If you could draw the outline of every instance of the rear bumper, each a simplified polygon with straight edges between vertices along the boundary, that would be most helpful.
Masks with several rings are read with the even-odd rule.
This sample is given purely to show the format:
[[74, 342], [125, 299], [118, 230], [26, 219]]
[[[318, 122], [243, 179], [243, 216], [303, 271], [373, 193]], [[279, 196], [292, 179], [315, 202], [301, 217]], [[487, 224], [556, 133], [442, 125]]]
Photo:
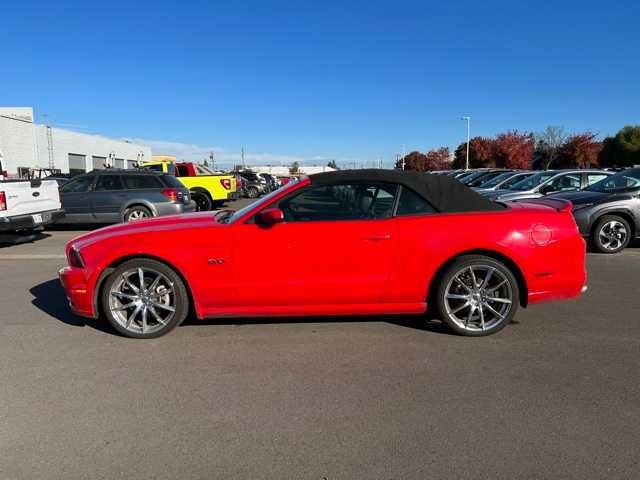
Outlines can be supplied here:
[[[64, 209], [58, 209], [42, 212], [38, 212], [33, 214], [12, 216], [0, 218], [0, 231], [9, 231], [28, 230], [50, 224], [55, 222], [64, 216]], [[38, 216], [40, 216], [41, 221], [39, 221]]]
[[94, 308], [91, 294], [88, 290], [88, 284], [84, 270], [68, 266], [63, 268], [58, 272], [60, 281], [65, 291], [71, 310], [76, 314], [84, 317], [97, 318], [97, 313]]
[[158, 216], [174, 215], [193, 212], [196, 210], [196, 204], [192, 199], [188, 204], [178, 203], [159, 203], [155, 204], [156, 211]]

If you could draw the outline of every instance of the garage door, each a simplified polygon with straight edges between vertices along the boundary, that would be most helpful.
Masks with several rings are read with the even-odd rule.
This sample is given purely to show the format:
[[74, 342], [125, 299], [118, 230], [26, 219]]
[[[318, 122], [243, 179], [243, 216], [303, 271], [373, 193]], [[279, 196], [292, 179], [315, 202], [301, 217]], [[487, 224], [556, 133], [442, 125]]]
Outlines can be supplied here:
[[104, 166], [106, 162], [106, 157], [94, 156], [93, 155], [92, 160], [93, 170], [102, 169], [106, 168]]
[[118, 158], [116, 158], [114, 162], [114, 167], [117, 168], [121, 169], [124, 168], [124, 159]]
[[86, 155], [82, 155], [69, 153], [68, 156], [69, 168], [69, 172], [77, 174], [78, 173], [86, 173]]

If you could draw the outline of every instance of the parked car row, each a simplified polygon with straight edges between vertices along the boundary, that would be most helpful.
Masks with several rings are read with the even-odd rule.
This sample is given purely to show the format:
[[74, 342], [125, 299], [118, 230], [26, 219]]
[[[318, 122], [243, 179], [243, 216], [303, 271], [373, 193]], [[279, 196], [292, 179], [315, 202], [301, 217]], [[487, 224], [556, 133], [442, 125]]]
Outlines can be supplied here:
[[622, 251], [635, 239], [640, 237], [640, 168], [619, 170], [585, 169], [574, 169], [535, 171], [513, 171], [494, 169], [463, 170], [434, 173], [453, 177], [472, 188], [485, 197], [498, 202], [517, 201], [545, 197], [556, 199], [570, 200], [573, 205], [572, 210], [580, 232], [595, 250], [602, 253], [616, 253]]

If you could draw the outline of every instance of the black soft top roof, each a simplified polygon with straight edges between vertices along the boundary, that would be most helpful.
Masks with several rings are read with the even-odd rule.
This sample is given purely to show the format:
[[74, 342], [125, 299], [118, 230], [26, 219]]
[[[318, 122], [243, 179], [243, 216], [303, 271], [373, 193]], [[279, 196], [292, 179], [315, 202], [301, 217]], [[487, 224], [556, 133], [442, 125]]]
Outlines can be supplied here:
[[450, 176], [429, 174], [422, 172], [379, 169], [363, 169], [361, 170], [344, 170], [314, 174], [309, 176], [312, 185], [328, 185], [349, 182], [377, 182], [396, 183], [412, 190], [421, 196], [440, 212], [444, 213], [465, 212], [494, 211], [503, 210], [505, 207], [482, 196]]

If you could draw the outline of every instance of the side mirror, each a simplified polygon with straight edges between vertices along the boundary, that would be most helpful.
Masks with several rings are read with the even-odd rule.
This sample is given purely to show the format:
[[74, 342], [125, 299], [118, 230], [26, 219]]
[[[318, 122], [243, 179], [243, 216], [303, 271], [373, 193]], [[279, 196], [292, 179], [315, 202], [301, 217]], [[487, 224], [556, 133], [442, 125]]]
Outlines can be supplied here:
[[270, 226], [284, 221], [284, 215], [282, 210], [274, 207], [266, 209], [260, 212], [256, 216], [256, 222], [260, 225], [266, 226]]

